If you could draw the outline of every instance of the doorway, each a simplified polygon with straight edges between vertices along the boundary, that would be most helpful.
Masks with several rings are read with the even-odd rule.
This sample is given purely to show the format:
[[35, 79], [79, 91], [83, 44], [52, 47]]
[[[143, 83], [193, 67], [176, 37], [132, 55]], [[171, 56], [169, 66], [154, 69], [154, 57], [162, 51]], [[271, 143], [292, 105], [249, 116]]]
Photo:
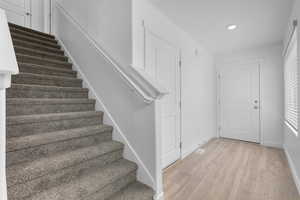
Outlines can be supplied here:
[[260, 100], [260, 64], [257, 62], [252, 62], [250, 63], [235, 63], [227, 64], [220, 69], [218, 77], [219, 83], [219, 117], [220, 115], [219, 124], [219, 131], [220, 137], [240, 140], [258, 143], [260, 143], [260, 111], [261, 107]]
[[180, 106], [181, 98], [181, 80], [180, 63], [181, 65], [180, 49], [166, 40], [147, 29], [145, 31], [145, 69], [146, 73], [153, 77], [168, 90], [168, 94], [160, 101], [161, 105], [161, 113], [160, 118], [161, 122], [162, 158], [162, 168], [165, 168], [172, 164], [181, 158], [181, 110]]
[[49, 0], [0, 0], [0, 8], [4, 9], [6, 12], [7, 17], [9, 22], [25, 27], [39, 31], [49, 33], [50, 31], [50, 7], [51, 1]]

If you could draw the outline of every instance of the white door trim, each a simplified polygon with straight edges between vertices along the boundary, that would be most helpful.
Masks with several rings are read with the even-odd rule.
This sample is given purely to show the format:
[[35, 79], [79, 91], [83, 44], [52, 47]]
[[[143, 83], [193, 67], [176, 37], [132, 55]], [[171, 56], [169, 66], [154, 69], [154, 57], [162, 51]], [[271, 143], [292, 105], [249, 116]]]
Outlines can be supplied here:
[[221, 136], [221, 129], [220, 131], [221, 123], [221, 119], [220, 115], [221, 111], [220, 96], [220, 84], [221, 86], [220, 77], [220, 67], [224, 66], [222, 65], [239, 64], [245, 65], [248, 64], [256, 64], [258, 65], [259, 75], [259, 119], [259, 144], [264, 145], [264, 136], [262, 130], [262, 96], [261, 77], [261, 67], [264, 61], [263, 59], [247, 59], [245, 60], [233, 60], [224, 62], [217, 64], [217, 72], [216, 76], [217, 82], [217, 137], [220, 138]]

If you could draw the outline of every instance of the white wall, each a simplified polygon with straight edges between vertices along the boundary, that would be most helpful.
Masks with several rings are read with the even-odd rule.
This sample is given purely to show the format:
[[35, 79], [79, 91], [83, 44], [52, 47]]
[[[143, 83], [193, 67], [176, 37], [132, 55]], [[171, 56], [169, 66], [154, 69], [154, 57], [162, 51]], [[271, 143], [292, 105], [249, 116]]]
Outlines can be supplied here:
[[96, 42], [103, 46], [106, 51], [115, 58], [115, 60], [123, 66], [129, 66], [131, 63], [132, 54], [131, 49], [132, 49], [131, 32], [131, 0], [84, 0], [86, 1], [78, 0], [56, 0], [65, 8], [66, 8], [73, 18], [77, 20], [78, 22], [88, 34], [90, 34]]
[[261, 65], [260, 79], [261, 101], [261, 129], [262, 139], [261, 143], [267, 146], [282, 147], [283, 141], [283, 117], [284, 97], [283, 72], [282, 45], [281, 43], [272, 45], [234, 52], [224, 55], [219, 55], [216, 57], [217, 61], [217, 70], [222, 67], [222, 63], [241, 62], [250, 62], [254, 60], [258, 60]]
[[[285, 150], [288, 156], [291, 169], [292, 169], [295, 181], [297, 185], [300, 194], [300, 136], [296, 137], [296, 136], [292, 130], [286, 125], [284, 125], [284, 144]], [[291, 16], [287, 26], [287, 30], [285, 42], [285, 46], [287, 46], [287, 39], [291, 33], [292, 28], [292, 22], [294, 19], [298, 19], [298, 60], [300, 57], [300, 30], [299, 26], [300, 20], [300, 2], [299, 0], [295, 0], [295, 2]], [[300, 86], [299, 89], [298, 95], [300, 96]], [[299, 64], [298, 69], [300, 69], [300, 61]], [[300, 117], [299, 119], [299, 125], [300, 123]], [[300, 98], [298, 98], [299, 100], [300, 101]], [[300, 102], [299, 103], [300, 106]]]
[[190, 153], [198, 147], [204, 142], [216, 136], [216, 92], [215, 69], [212, 56], [203, 46], [194, 40], [185, 32], [177, 26], [154, 6], [146, 0], [133, 0], [133, 60], [134, 66], [142, 68], [144, 65], [144, 29], [143, 24], [155, 34], [177, 47], [181, 49], [182, 59], [182, 138], [183, 148], [182, 150], [185, 156]]
[[[120, 55], [122, 50], [127, 51], [126, 55], [131, 53], [131, 45], [126, 46], [122, 41], [122, 37], [131, 38], [131, 36], [124, 33], [124, 29], [131, 29], [131, 19], [123, 16], [130, 16], [131, 6], [130, 2], [122, 7], [124, 0], [117, 0], [99, 1], [91, 0], [87, 1], [75, 0], [70, 1], [64, 0], [60, 0], [53, 3], [53, 29], [55, 34], [64, 45], [69, 54], [73, 59], [75, 70], [79, 71], [86, 87], [90, 89], [90, 97], [97, 100], [96, 109], [104, 111], [104, 122], [114, 126], [114, 138], [126, 145], [125, 150], [124, 157], [137, 163], [139, 167], [138, 174], [138, 179], [143, 182], [155, 188], [156, 172], [155, 129], [155, 106], [152, 104], [148, 105], [131, 90], [117, 72], [112, 64], [94, 47], [95, 43], [99, 49], [99, 44], [92, 42], [105, 41], [106, 46], [111, 43], [110, 50], [117, 47], [113, 45], [120, 45], [119, 54], [115, 50], [110, 56]], [[124, 24], [119, 26], [115, 21], [124, 21]], [[123, 62], [132, 58], [125, 56]], [[130, 27], [123, 27], [126, 23]], [[101, 31], [101, 35], [96, 33]]]

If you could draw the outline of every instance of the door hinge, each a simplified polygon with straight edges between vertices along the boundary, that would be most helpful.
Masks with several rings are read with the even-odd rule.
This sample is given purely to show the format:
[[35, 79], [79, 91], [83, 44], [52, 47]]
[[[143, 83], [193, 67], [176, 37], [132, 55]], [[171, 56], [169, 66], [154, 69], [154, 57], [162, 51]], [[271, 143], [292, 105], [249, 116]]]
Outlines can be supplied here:
[[221, 75], [219, 73], [218, 75], [218, 79], [221, 79]]
[[180, 149], [182, 149], [182, 143], [181, 141], [179, 147], [180, 145]]
[[218, 127], [219, 133], [221, 130], [221, 126]]
[[182, 106], [182, 102], [180, 101], [179, 101], [179, 106], [180, 110]]
[[179, 66], [181, 69], [182, 65], [182, 60], [179, 60]]

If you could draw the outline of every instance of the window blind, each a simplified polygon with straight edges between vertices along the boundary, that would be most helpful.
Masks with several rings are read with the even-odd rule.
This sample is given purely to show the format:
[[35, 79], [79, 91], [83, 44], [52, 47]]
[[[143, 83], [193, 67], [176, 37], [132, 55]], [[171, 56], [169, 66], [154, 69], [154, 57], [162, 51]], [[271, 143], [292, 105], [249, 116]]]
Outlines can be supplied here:
[[290, 124], [292, 127], [298, 131], [298, 68], [297, 35], [297, 30], [296, 28], [293, 34], [293, 35], [286, 52], [285, 59], [284, 74], [285, 72], [285, 118], [286, 122]]

